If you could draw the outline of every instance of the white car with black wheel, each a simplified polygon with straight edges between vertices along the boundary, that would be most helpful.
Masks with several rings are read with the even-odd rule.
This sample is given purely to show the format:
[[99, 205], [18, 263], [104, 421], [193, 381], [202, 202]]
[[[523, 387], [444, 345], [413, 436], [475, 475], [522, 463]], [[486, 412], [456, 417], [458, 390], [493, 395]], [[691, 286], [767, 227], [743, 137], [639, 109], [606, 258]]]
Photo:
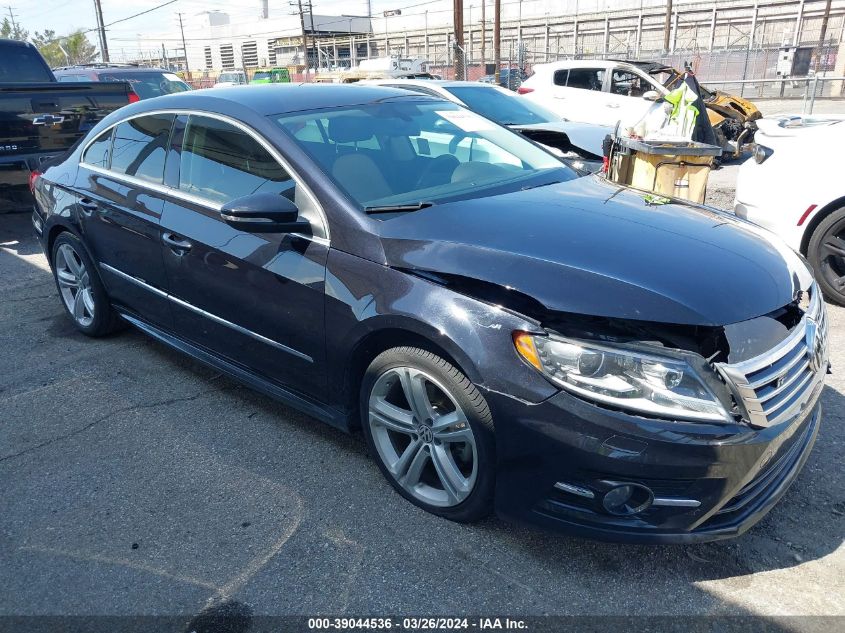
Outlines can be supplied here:
[[747, 219], [776, 233], [809, 260], [819, 284], [827, 298], [845, 306], [845, 183], [839, 150], [845, 143], [845, 115], [791, 116], [759, 120], [754, 153], [739, 169], [734, 210], [737, 216]]

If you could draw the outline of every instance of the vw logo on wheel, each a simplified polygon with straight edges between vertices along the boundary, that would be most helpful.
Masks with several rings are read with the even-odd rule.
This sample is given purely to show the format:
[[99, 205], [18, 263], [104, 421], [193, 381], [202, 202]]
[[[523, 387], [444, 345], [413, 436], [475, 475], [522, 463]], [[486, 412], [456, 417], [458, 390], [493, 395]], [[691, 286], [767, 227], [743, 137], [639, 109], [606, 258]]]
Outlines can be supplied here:
[[420, 424], [417, 430], [420, 438], [424, 443], [428, 444], [433, 441], [433, 432], [430, 426], [424, 424]]

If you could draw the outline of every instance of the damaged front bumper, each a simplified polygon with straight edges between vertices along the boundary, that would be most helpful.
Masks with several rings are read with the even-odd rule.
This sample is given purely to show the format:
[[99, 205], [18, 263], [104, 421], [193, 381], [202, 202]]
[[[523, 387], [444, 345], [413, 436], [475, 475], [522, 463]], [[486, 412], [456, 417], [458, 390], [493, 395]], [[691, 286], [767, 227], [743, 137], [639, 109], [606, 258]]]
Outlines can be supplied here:
[[[755, 524], [775, 505], [798, 474], [813, 446], [822, 416], [818, 399], [823, 385], [819, 384], [799, 415], [779, 426], [757, 429], [741, 424], [729, 425], [658, 421], [605, 409], [562, 392], [539, 404], [529, 404], [500, 393], [485, 393], [497, 423], [498, 467], [496, 501], [497, 512], [504, 518], [593, 539], [642, 543], [695, 543], [738, 536]], [[612, 490], [629, 485], [637, 493], [629, 505], [609, 510], [605, 501]]]

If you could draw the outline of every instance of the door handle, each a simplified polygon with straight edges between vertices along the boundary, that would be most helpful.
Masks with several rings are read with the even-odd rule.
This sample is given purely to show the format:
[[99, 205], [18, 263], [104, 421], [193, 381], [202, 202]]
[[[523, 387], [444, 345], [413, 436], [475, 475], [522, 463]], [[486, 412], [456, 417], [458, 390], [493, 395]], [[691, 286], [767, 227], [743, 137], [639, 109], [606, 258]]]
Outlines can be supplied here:
[[171, 232], [162, 233], [162, 241], [170, 247], [175, 252], [180, 255], [190, 251], [192, 244], [190, 241], [179, 238]]
[[611, 104], [606, 104], [606, 107], [611, 108], [618, 108], [621, 106], [618, 104], [613, 103]]
[[94, 214], [97, 210], [97, 204], [92, 200], [88, 198], [83, 198], [78, 201], [78, 205], [82, 211], [86, 216], [90, 216]]

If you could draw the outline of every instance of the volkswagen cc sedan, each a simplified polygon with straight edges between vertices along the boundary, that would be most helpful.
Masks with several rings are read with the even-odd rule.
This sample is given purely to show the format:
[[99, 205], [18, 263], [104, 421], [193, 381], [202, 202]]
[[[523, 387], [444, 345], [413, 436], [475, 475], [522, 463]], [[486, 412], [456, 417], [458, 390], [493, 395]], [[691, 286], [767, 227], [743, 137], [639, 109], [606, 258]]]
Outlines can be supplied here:
[[337, 428], [362, 432], [375, 461], [397, 493], [429, 512], [457, 521], [475, 521], [494, 509], [504, 517], [594, 538], [648, 542], [694, 542], [740, 535], [772, 508], [796, 477], [812, 448], [820, 423], [819, 395], [828, 366], [825, 308], [805, 261], [760, 228], [709, 208], [678, 204], [650, 206], [639, 192], [574, 174], [536, 144], [451, 102], [377, 86], [260, 86], [172, 95], [127, 106], [106, 118], [67, 156], [33, 181], [38, 205], [32, 218], [69, 318], [85, 334], [102, 337], [123, 322]]

